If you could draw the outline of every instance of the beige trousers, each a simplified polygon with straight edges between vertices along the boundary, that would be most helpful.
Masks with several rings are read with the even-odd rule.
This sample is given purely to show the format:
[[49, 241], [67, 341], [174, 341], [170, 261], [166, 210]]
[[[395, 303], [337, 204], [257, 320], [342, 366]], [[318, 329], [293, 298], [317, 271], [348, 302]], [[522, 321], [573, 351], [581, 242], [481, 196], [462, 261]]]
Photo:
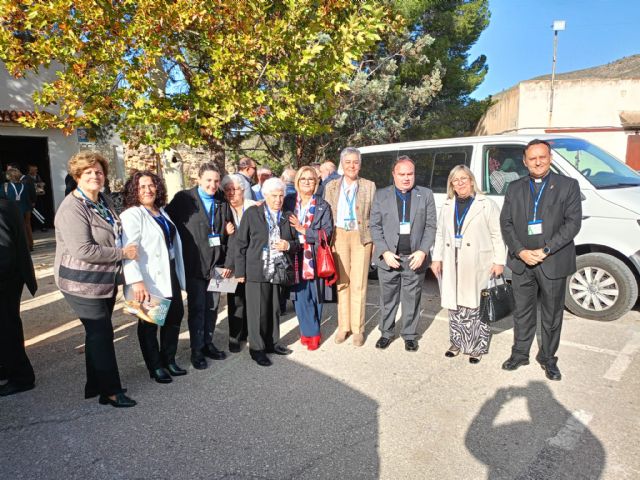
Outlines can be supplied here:
[[372, 243], [363, 246], [360, 241], [359, 231], [348, 231], [337, 227], [335, 235], [334, 250], [339, 276], [337, 287], [338, 319], [338, 325], [339, 331], [357, 334], [364, 334], [364, 322], [368, 274], [372, 250]]

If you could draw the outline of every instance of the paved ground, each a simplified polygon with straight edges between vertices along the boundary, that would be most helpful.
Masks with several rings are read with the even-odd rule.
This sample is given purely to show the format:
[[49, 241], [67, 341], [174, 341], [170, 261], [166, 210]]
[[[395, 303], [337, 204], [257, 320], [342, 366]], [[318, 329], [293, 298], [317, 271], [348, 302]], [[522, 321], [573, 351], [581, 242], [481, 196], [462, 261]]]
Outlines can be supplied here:
[[[123, 383], [140, 405], [132, 409], [118, 410], [84, 399], [83, 329], [54, 286], [51, 268], [53, 245], [49, 237], [39, 238], [34, 256], [41, 286], [35, 299], [24, 295], [23, 314], [28, 351], [37, 374], [37, 387], [33, 391], [0, 400], [0, 479], [313, 479], [635, 479], [640, 478], [640, 458], [637, 448], [640, 412], [640, 308], [613, 323], [600, 323], [566, 315], [559, 363], [565, 379], [554, 383], [547, 381], [540, 367], [531, 365], [512, 373], [501, 371], [500, 364], [509, 354], [512, 333], [509, 319], [500, 322], [494, 332], [490, 354], [478, 365], [470, 365], [465, 357], [446, 359], [443, 354], [449, 344], [446, 318], [440, 310], [434, 283], [427, 283], [423, 297], [420, 351], [405, 353], [402, 341], [396, 341], [385, 351], [376, 350], [379, 290], [375, 281], [370, 284], [366, 346], [357, 349], [349, 342], [336, 346], [330, 338], [336, 329], [335, 308], [327, 308], [322, 333], [327, 340], [316, 353], [300, 348], [295, 317], [286, 315], [282, 327], [284, 340], [294, 351], [293, 356], [275, 358], [272, 368], [256, 367], [245, 350], [202, 371], [194, 371], [166, 386], [149, 380], [138, 348], [134, 320], [118, 311], [114, 316], [118, 359]], [[219, 347], [226, 346], [227, 324], [224, 308], [214, 341]], [[189, 354], [185, 320], [178, 362], [187, 367]]]

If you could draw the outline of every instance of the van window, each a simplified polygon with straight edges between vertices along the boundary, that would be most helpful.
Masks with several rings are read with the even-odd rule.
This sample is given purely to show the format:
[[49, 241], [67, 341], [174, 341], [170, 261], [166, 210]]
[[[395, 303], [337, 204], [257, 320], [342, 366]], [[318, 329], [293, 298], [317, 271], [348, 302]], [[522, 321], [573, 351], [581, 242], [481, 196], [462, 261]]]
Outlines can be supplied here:
[[393, 151], [365, 153], [361, 155], [362, 159], [362, 164], [360, 174], [361, 177], [375, 182], [377, 189], [391, 185], [393, 181], [391, 173], [391, 168], [397, 157], [397, 150], [391, 150]]
[[435, 147], [401, 151], [398, 155], [406, 155], [413, 159], [416, 164], [416, 184], [428, 187], [435, 193], [446, 193], [447, 187], [447, 179], [452, 168], [458, 165], [464, 165], [469, 166], [473, 149], [471, 145], [462, 145], [453, 147]]
[[493, 145], [483, 147], [483, 188], [485, 192], [495, 195], [505, 195], [509, 183], [528, 174], [528, 171], [523, 162], [523, 145]]

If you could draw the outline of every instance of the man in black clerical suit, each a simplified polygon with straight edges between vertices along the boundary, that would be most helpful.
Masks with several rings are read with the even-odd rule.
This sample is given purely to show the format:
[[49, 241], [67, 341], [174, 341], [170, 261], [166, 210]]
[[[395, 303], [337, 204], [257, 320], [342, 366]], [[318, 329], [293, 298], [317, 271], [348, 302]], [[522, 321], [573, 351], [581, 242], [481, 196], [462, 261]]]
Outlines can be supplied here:
[[576, 271], [576, 254], [573, 240], [580, 230], [582, 214], [579, 186], [576, 180], [551, 172], [551, 148], [548, 142], [536, 139], [529, 142], [524, 151], [524, 163], [529, 171], [529, 175], [511, 183], [508, 188], [500, 217], [502, 234], [508, 249], [507, 265], [513, 272], [512, 282], [515, 302], [514, 323], [514, 342], [511, 355], [501, 366], [506, 370], [514, 370], [529, 363], [529, 351], [536, 332], [538, 304], [541, 312], [541, 345], [536, 358], [550, 380], [561, 380], [561, 374], [557, 364], [556, 353], [559, 345], [563, 314], [566, 279]]
[[14, 203], [0, 198], [0, 374], [8, 382], [0, 386], [0, 396], [5, 396], [32, 389], [35, 383], [35, 379], [33, 369], [25, 351], [22, 324], [19, 313], [21, 295], [25, 282], [31, 294], [35, 294], [37, 287], [33, 265], [26, 240], [23, 219]]

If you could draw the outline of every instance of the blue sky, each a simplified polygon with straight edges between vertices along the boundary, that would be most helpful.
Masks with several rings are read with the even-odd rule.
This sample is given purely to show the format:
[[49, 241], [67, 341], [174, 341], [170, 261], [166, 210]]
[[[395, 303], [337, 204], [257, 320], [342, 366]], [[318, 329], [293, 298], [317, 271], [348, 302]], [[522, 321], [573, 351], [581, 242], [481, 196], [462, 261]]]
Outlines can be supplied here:
[[516, 84], [520, 81], [551, 73], [553, 48], [553, 31], [551, 27], [553, 20], [566, 20], [566, 30], [559, 32], [556, 72], [561, 73], [604, 64], [626, 56], [640, 53], [640, 0], [490, 0], [491, 23], [470, 51], [470, 61], [482, 54], [486, 54], [489, 71], [480, 87], [472, 94], [472, 98], [484, 98], [488, 95], [497, 93]]

